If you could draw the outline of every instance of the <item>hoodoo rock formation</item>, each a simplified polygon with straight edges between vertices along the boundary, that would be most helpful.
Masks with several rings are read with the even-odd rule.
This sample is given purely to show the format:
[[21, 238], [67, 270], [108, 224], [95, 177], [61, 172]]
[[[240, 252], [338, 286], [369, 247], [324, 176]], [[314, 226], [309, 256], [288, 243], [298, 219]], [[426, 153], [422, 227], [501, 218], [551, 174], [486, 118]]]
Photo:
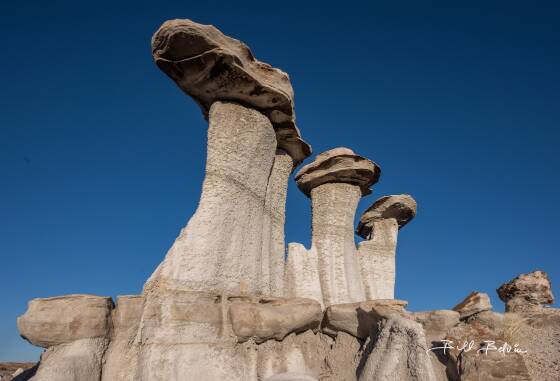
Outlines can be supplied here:
[[[46, 348], [37, 367], [14, 372], [14, 380], [53, 381], [429, 381], [460, 380], [559, 380], [560, 315], [556, 309], [543, 309], [541, 305], [552, 302], [549, 279], [543, 271], [521, 276], [497, 290], [507, 305], [507, 314], [494, 313], [487, 294], [473, 293], [452, 310], [410, 312], [405, 309], [408, 302], [394, 299], [397, 232], [416, 215], [416, 202], [410, 195], [383, 196], [364, 212], [356, 230], [354, 224], [357, 205], [379, 179], [380, 166], [344, 147], [323, 152], [294, 176], [300, 190], [311, 199], [312, 218], [311, 249], [294, 242], [285, 249], [284, 233], [287, 186], [292, 172], [312, 152], [296, 127], [292, 86], [286, 73], [256, 59], [245, 44], [222, 34], [217, 28], [182, 19], [164, 22], [151, 40], [155, 63], [199, 104], [208, 121], [206, 172], [198, 208], [144, 286], [141, 295], [119, 296], [115, 305], [110, 297], [73, 295], [31, 300], [27, 312], [18, 319], [19, 332], [32, 344]], [[497, 342], [518, 340], [535, 352], [539, 344], [532, 339], [538, 332], [551, 340], [544, 354], [527, 361], [523, 355], [479, 357], [465, 350], [433, 351], [444, 340], [459, 342], [475, 337], [478, 345], [486, 336]], [[551, 377], [543, 373], [541, 363], [551, 369]], [[354, 233], [364, 238], [357, 246]]]
[[354, 227], [355, 211], [362, 196], [371, 193], [369, 187], [379, 179], [380, 168], [373, 162], [356, 154], [348, 148], [336, 148], [318, 155], [314, 162], [303, 167], [296, 176], [298, 187], [312, 200], [312, 248], [308, 251], [300, 244], [290, 244], [286, 266], [286, 286], [290, 296], [309, 297], [322, 301], [325, 306], [340, 303], [358, 302], [365, 299], [354, 238]]
[[398, 230], [416, 216], [416, 202], [410, 195], [394, 195], [383, 197], [374, 202], [372, 206], [365, 211], [361, 218], [356, 232], [366, 240], [360, 243], [358, 250], [358, 258], [360, 265], [360, 271], [363, 279], [365, 294], [368, 299], [393, 299], [396, 273], [395, 266], [395, 260]]

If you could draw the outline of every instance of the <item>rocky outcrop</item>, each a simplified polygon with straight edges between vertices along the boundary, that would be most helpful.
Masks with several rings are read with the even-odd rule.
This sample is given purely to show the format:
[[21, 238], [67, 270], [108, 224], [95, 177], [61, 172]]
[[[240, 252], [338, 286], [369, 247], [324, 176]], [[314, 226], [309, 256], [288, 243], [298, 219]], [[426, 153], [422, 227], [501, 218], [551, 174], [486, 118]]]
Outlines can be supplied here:
[[289, 334], [293, 332], [301, 332], [310, 329], [317, 329], [321, 323], [322, 317], [322, 311], [319, 303], [309, 299], [294, 299], [282, 300], [280, 299], [270, 300], [262, 299], [258, 303], [238, 301], [232, 303], [229, 309], [229, 316], [231, 323], [233, 332], [238, 338], [240, 342], [246, 341], [252, 339], [257, 343], [261, 343], [267, 340], [272, 339], [281, 340]]
[[407, 305], [407, 301], [395, 300], [373, 300], [361, 302], [333, 305], [328, 307], [325, 312], [325, 317], [323, 321], [323, 331], [328, 334], [336, 335], [340, 332], [345, 332], [359, 339], [365, 339], [370, 336], [372, 329], [376, 327], [379, 320], [388, 313], [397, 313], [404, 314], [404, 309]]
[[488, 294], [479, 292], [473, 291], [460, 303], [453, 308], [453, 310], [459, 312], [461, 320], [465, 319], [473, 315], [484, 311], [488, 311], [492, 309], [492, 306]]
[[459, 324], [459, 312], [448, 310], [436, 310], [432, 311], [416, 312], [411, 313], [411, 318], [422, 325], [424, 330], [428, 346], [434, 345], [432, 343], [438, 342], [445, 338], [449, 330], [453, 327]]
[[299, 131], [296, 127], [292, 86], [286, 73], [256, 59], [248, 47], [239, 40], [226, 36], [213, 26], [200, 24], [185, 19], [166, 21], [152, 37], [152, 50], [154, 59], [159, 68], [174, 80], [180, 88], [193, 98], [200, 106], [206, 116], [214, 102], [227, 100], [245, 105], [266, 115], [274, 125], [277, 134], [278, 146], [290, 155], [296, 165], [312, 153], [310, 146], [302, 140]]
[[420, 324], [409, 319], [395, 314], [380, 323], [378, 331], [368, 344], [371, 348], [364, 358], [363, 368], [358, 370], [359, 375], [358, 381], [399, 380], [422, 381], [436, 381], [423, 330]]
[[[320, 301], [326, 306], [365, 300], [353, 232], [355, 212], [359, 201], [363, 195], [370, 192], [369, 188], [379, 177], [380, 169], [375, 163], [356, 154], [348, 148], [336, 148], [318, 155], [315, 161], [303, 167], [296, 175], [296, 181], [301, 191], [312, 198], [312, 246], [310, 250], [306, 250], [301, 246], [290, 244], [286, 269], [288, 276], [286, 288], [296, 293], [295, 297], [320, 297]], [[317, 275], [307, 277], [300, 273], [304, 268], [306, 272], [317, 271]], [[296, 294], [303, 291], [306, 294]], [[303, 268], [298, 267], [303, 264]]]
[[520, 275], [514, 279], [500, 286], [497, 290], [500, 299], [506, 303], [506, 311], [511, 312], [515, 312], [538, 311], [542, 309], [542, 305], [547, 304], [552, 304], [554, 301], [549, 278], [546, 272], [539, 271]]
[[560, 309], [554, 308], [547, 308], [539, 311], [533, 311], [514, 313], [506, 313], [503, 323], [504, 330], [508, 341], [517, 344], [523, 349], [527, 351], [522, 357], [533, 380], [544, 381], [555, 381], [560, 380]]
[[356, 232], [367, 240], [361, 242], [358, 247], [358, 258], [361, 276], [364, 286], [365, 295], [367, 299], [394, 299], [394, 294], [396, 271], [396, 256], [397, 237], [399, 229], [410, 221], [416, 214], [416, 202], [410, 195], [394, 195], [383, 197], [374, 202], [362, 215]]
[[[483, 380], [496, 381], [501, 380], [532, 381], [525, 363], [523, 354], [514, 352], [514, 343], [508, 342], [502, 331], [496, 331], [479, 320], [474, 319], [468, 322], [464, 322], [450, 330], [445, 339], [450, 349], [440, 350], [439, 354], [442, 358], [447, 357], [448, 361], [448, 374], [452, 375], [451, 379], [456, 379], [462, 381], [476, 381]], [[511, 348], [510, 353], [505, 348]]]
[[109, 334], [110, 316], [113, 305], [112, 298], [89, 295], [68, 295], [68, 296], [34, 299], [29, 302], [27, 312], [18, 318], [17, 323], [20, 334], [32, 344], [40, 347], [47, 348], [84, 339], [105, 338]]

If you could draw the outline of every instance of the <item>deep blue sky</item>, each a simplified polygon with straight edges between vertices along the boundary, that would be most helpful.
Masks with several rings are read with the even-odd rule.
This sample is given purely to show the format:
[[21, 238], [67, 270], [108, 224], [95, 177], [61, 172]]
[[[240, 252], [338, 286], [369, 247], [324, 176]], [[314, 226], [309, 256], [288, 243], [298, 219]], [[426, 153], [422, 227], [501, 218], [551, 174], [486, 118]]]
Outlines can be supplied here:
[[[382, 176], [372, 195], [362, 200], [359, 213], [382, 194], [411, 193], [419, 203], [418, 217], [400, 232], [397, 260], [397, 297], [410, 301], [410, 310], [451, 308], [472, 290], [488, 292], [496, 309], [504, 308], [493, 290], [521, 272], [543, 269], [550, 274], [556, 295], [560, 296], [559, 224], [560, 54], [560, 9], [551, 1], [428, 1], [300, 2], [183, 1], [177, 2], [93, 2], [25, 1], [5, 2], [0, 6], [2, 42], [0, 109], [0, 360], [37, 360], [39, 351], [18, 337], [15, 321], [31, 298], [77, 293], [112, 295], [138, 293], [196, 207], [202, 182], [205, 157], [206, 125], [196, 104], [181, 92], [151, 61], [150, 36], [166, 18], [188, 18], [213, 25], [248, 44], [258, 58], [288, 72], [295, 90], [298, 125], [316, 153], [338, 146], [347, 146], [381, 165]], [[310, 243], [310, 203], [291, 182], [287, 205], [287, 242]]]

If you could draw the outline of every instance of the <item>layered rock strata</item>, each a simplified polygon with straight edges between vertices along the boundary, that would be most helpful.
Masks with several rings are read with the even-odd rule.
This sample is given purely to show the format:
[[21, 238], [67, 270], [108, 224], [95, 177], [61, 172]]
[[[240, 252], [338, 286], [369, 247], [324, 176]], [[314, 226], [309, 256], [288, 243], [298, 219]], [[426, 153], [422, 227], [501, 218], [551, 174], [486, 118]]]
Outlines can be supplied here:
[[460, 319], [462, 320], [479, 313], [484, 311], [488, 311], [492, 309], [492, 306], [488, 294], [479, 292], [473, 291], [460, 303], [452, 309], [460, 314]]

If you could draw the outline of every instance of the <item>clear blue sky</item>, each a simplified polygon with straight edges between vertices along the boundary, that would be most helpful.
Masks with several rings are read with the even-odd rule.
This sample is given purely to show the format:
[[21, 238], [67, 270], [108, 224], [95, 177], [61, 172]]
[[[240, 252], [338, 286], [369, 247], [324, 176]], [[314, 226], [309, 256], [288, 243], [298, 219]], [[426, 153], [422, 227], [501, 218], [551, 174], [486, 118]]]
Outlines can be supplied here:
[[[420, 1], [273, 2], [209, 1], [147, 2], [10, 1], [0, 5], [2, 44], [0, 110], [0, 360], [37, 360], [39, 351], [18, 337], [15, 321], [31, 298], [78, 293], [112, 295], [138, 293], [196, 207], [204, 172], [206, 125], [197, 106], [154, 66], [150, 52], [150, 36], [166, 18], [188, 18], [213, 25], [248, 44], [258, 58], [288, 72], [295, 90], [298, 125], [315, 153], [344, 145], [380, 164], [383, 174], [372, 195], [361, 201], [359, 214], [382, 194], [411, 193], [419, 203], [418, 217], [400, 232], [397, 260], [397, 297], [410, 301], [410, 310], [449, 309], [474, 289], [489, 293], [496, 309], [504, 309], [493, 290], [518, 274], [541, 268], [550, 274], [556, 295], [560, 297], [559, 223], [560, 61], [560, 8], [552, 1]], [[291, 180], [287, 205], [287, 242], [310, 243], [310, 205]]]

